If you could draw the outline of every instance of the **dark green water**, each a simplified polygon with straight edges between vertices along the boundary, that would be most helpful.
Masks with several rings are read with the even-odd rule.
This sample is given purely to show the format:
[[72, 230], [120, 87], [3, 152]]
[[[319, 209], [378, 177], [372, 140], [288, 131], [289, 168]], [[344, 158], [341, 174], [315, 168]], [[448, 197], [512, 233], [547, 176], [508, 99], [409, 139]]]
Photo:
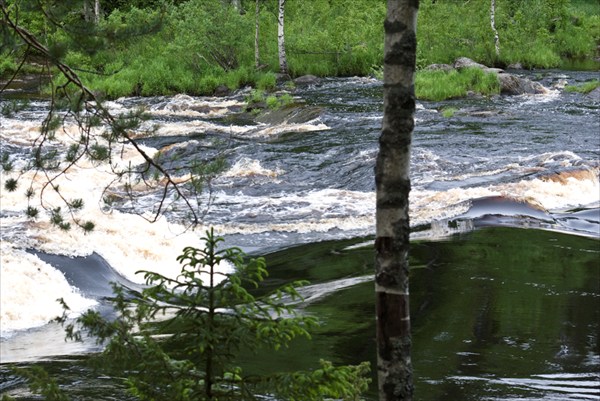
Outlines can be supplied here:
[[[418, 242], [413, 245], [411, 261], [411, 305], [413, 324], [413, 360], [415, 372], [417, 400], [468, 400], [520, 398], [531, 399], [564, 399], [574, 393], [600, 396], [600, 345], [598, 332], [600, 328], [600, 241], [551, 232], [499, 227], [480, 230], [441, 242]], [[311, 344], [294, 351], [294, 356], [277, 361], [284, 366], [286, 361], [315, 361], [319, 356], [341, 363], [355, 363], [368, 359], [375, 366], [373, 282], [369, 281], [337, 291], [306, 308], [323, 319], [323, 332]], [[362, 275], [371, 271], [371, 247], [343, 251], [344, 243], [327, 243], [298, 248], [271, 255], [269, 259], [273, 274], [278, 277], [296, 277], [303, 275], [312, 282]], [[573, 375], [579, 379], [596, 380], [596, 386], [586, 390], [564, 380]], [[552, 379], [542, 377], [548, 390], [537, 389], [538, 375], [551, 375]]]
[[[599, 399], [600, 388], [600, 244], [598, 240], [553, 232], [518, 228], [492, 227], [475, 231], [438, 242], [414, 242], [411, 256], [411, 305], [413, 324], [413, 357], [416, 385], [415, 400], [502, 400], [511, 399], [544, 400]], [[373, 254], [367, 239], [317, 243], [283, 250], [266, 256], [271, 273], [270, 286], [301, 277], [313, 283], [303, 291], [306, 298], [305, 311], [318, 316], [322, 323], [312, 341], [303, 341], [281, 352], [248, 356], [246, 372], [310, 369], [322, 358], [346, 364], [368, 361], [375, 367], [373, 283], [371, 279]], [[85, 356], [39, 363], [49, 369], [74, 398], [80, 400], [125, 400], [118, 380], [100, 376], [84, 367]], [[7, 366], [2, 365], [3, 388], [21, 400], [31, 400], [20, 381], [10, 377]], [[376, 400], [375, 382], [366, 399]]]

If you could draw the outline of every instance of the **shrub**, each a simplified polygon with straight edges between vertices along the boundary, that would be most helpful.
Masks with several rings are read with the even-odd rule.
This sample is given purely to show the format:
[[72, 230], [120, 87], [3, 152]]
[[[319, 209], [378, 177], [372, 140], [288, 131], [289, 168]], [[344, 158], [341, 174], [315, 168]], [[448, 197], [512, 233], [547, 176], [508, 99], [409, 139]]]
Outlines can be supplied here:
[[[187, 247], [177, 259], [182, 265], [180, 274], [174, 279], [148, 271], [143, 272], [148, 286], [140, 293], [127, 293], [124, 288], [114, 284], [114, 307], [117, 318], [110, 322], [91, 309], [66, 327], [68, 338], [80, 340], [84, 332], [107, 346], [97, 358], [97, 366], [110, 374], [125, 376], [129, 391], [141, 400], [172, 401], [254, 400], [258, 394], [273, 394], [284, 399], [299, 400], [323, 400], [331, 398], [357, 400], [361, 392], [366, 390], [369, 380], [365, 376], [368, 372], [368, 365], [334, 367], [331, 363], [322, 360], [319, 369], [303, 372], [282, 372], [261, 376], [243, 371], [240, 360], [240, 353], [268, 349], [276, 352], [284, 348], [296, 337], [310, 337], [309, 330], [317, 325], [316, 318], [299, 314], [291, 304], [300, 298], [297, 288], [304, 283], [296, 282], [281, 287], [271, 294], [255, 296], [249, 291], [258, 287], [267, 275], [264, 258], [248, 259], [239, 248], [217, 249], [222, 238], [216, 238], [211, 229], [204, 238], [204, 248]], [[229, 273], [220, 271], [228, 263], [234, 271]]]

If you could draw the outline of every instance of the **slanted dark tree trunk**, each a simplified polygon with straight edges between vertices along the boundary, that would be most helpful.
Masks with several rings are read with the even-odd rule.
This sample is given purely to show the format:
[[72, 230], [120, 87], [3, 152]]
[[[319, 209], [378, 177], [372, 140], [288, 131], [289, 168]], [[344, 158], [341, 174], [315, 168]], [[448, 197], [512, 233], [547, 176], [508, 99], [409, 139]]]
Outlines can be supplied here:
[[284, 27], [284, 20], [285, 0], [279, 0], [278, 15], [278, 48], [279, 64], [280, 74], [288, 74], [288, 68], [285, 48]]
[[380, 401], [412, 400], [413, 390], [412, 364], [410, 355], [411, 345], [411, 331], [409, 301], [408, 257], [409, 245], [409, 208], [408, 199], [410, 188], [409, 168], [411, 139], [414, 126], [415, 99], [414, 90], [414, 76], [416, 60], [416, 28], [418, 0], [388, 0], [385, 26], [384, 59], [384, 114], [381, 135], [379, 141], [380, 148], [375, 167], [376, 193], [376, 274], [377, 360], [379, 396]]

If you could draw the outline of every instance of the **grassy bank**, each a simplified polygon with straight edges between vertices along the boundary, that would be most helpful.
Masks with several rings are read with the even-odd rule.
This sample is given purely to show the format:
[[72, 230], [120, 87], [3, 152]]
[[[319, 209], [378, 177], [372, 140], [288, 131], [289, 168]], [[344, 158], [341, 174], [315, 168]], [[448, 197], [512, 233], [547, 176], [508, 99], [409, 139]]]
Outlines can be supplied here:
[[[130, 95], [211, 94], [221, 85], [233, 89], [247, 85], [262, 89], [273, 88], [278, 70], [276, 2], [263, 2], [258, 16], [260, 68], [255, 68], [254, 38], [255, 30], [254, 0], [241, 2], [246, 12], [242, 14], [216, 0], [176, 1], [160, 9], [156, 0], [120, 1], [120, 8], [109, 9], [94, 33], [94, 39], [87, 42], [41, 23], [42, 16], [32, 13], [28, 27], [54, 48], [61, 49], [56, 55], [78, 69], [87, 85], [111, 98]], [[450, 63], [459, 56], [466, 56], [489, 66], [503, 66], [518, 62], [526, 68], [560, 67], [566, 60], [592, 60], [596, 55], [596, 47], [600, 40], [600, 11], [596, 0], [540, 0], [535, 2], [497, 1], [496, 24], [500, 40], [500, 56], [496, 55], [489, 15], [489, 1], [447, 2], [424, 0], [420, 3], [417, 65], [421, 68], [433, 63]], [[385, 17], [385, 3], [368, 0], [354, 0], [351, 6], [344, 0], [288, 2], [286, 8], [286, 47], [291, 77], [307, 74], [323, 76], [371, 75], [380, 68], [383, 55], [383, 21]], [[492, 92], [496, 89], [490, 79], [468, 73], [443, 74], [422, 72], [417, 79], [417, 90], [432, 98], [461, 96], [465, 91]], [[16, 68], [15, 51], [0, 61], [0, 73], [5, 76]], [[437, 89], [430, 82], [443, 79], [443, 89]]]

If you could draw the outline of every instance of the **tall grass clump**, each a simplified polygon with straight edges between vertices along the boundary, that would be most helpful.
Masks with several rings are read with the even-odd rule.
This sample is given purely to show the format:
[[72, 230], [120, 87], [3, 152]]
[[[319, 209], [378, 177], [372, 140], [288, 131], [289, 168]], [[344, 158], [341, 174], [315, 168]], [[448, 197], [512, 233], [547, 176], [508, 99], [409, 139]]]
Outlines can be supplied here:
[[500, 94], [500, 84], [496, 74], [486, 72], [478, 68], [465, 68], [467, 69], [453, 70], [448, 72], [439, 70], [433, 71], [421, 71], [416, 75], [415, 84], [416, 95], [418, 99], [424, 100], [439, 101], [446, 99], [457, 98], [466, 96], [470, 92], [486, 95]]
[[596, 79], [590, 81], [579, 85], [569, 85], [565, 87], [565, 91], [570, 92], [576, 92], [585, 94], [589, 93], [599, 87], [600, 87], [600, 81]]

